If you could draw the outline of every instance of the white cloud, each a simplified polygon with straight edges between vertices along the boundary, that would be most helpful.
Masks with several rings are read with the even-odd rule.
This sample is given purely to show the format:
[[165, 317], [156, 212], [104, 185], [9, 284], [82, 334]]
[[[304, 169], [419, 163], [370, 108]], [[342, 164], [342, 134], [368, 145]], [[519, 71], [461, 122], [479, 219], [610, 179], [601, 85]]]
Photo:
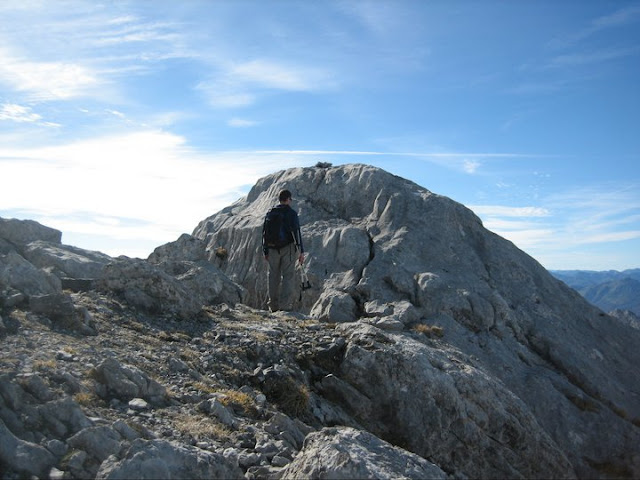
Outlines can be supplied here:
[[239, 118], [232, 118], [227, 122], [229, 126], [234, 127], [242, 128], [251, 127], [257, 125], [257, 122], [255, 121]]
[[575, 243], [578, 244], [583, 244], [604, 243], [625, 241], [640, 238], [640, 230], [628, 230], [624, 231], [620, 231], [600, 232], [586, 235], [576, 238]]
[[526, 251], [534, 251], [545, 243], [547, 246], [553, 242], [555, 232], [551, 229], [539, 228], [530, 228], [526, 229], [512, 230], [498, 233], [514, 243], [522, 249]]
[[327, 72], [317, 68], [298, 65], [287, 64], [265, 59], [257, 59], [237, 64], [225, 63], [218, 66], [218, 72], [207, 81], [200, 82], [196, 88], [205, 93], [213, 107], [232, 108], [246, 107], [254, 104], [266, 91], [309, 92], [316, 92], [334, 88], [336, 84], [331, 75]]
[[550, 211], [546, 208], [530, 206], [524, 207], [514, 207], [494, 205], [471, 205], [467, 207], [472, 209], [476, 214], [481, 215], [507, 217], [545, 217], [550, 215]]
[[106, 109], [105, 111], [110, 114], [116, 117], [124, 119], [126, 116], [125, 114], [119, 111], [110, 109]]
[[586, 39], [604, 30], [623, 26], [637, 21], [640, 17], [640, 7], [636, 5], [631, 5], [617, 10], [612, 13], [597, 18], [582, 30], [564, 35], [555, 40], [552, 44], [563, 47], [577, 43]]
[[7, 120], [20, 123], [27, 122], [37, 122], [41, 120], [41, 115], [34, 113], [32, 113], [31, 108], [15, 104], [2, 104], [0, 107], [0, 120]]
[[31, 100], [43, 101], [52, 100], [62, 100], [86, 95], [100, 84], [97, 73], [86, 67], [79, 64], [67, 62], [43, 62], [24, 60], [14, 57], [5, 48], [0, 48], [0, 82], [7, 84], [16, 91], [26, 93]]
[[464, 159], [463, 164], [463, 170], [467, 173], [472, 174], [476, 172], [477, 170], [481, 165], [481, 163], [475, 160]]
[[214, 107], [225, 108], [238, 108], [250, 106], [255, 103], [256, 99], [255, 95], [247, 91], [243, 90], [243, 86], [235, 85], [231, 82], [216, 80], [213, 81], [201, 82], [196, 86], [196, 89], [202, 91], [207, 98], [209, 103]]
[[38, 126], [51, 127], [60, 127], [60, 124], [43, 120], [43, 118], [40, 114], [33, 112], [31, 108], [26, 106], [15, 104], [2, 104], [0, 107], [0, 121], [11, 121], [20, 124], [33, 124]]
[[118, 9], [92, 2], [24, 2], [24, 8], [8, 8], [3, 19], [3, 27], [0, 33], [0, 83], [24, 95], [30, 101], [66, 100], [91, 96], [102, 99], [118, 97], [116, 92], [108, 91], [107, 87], [113, 88], [120, 77], [147, 73], [158, 67], [159, 60], [180, 58], [193, 58], [198, 55], [187, 44], [188, 33], [180, 22], [149, 20], [143, 17], [131, 14], [118, 14], [123, 10], [136, 10], [135, 6], [124, 4]]
[[630, 47], [603, 49], [595, 51], [572, 53], [558, 56], [552, 59], [549, 65], [551, 67], [567, 67], [571, 68], [584, 65], [595, 64], [632, 56], [637, 56], [640, 52], [640, 47]]
[[565, 268], [586, 268], [630, 268], [628, 255], [620, 254], [618, 259], [613, 254], [608, 256], [592, 252], [602, 246], [613, 243], [620, 246], [620, 252], [633, 250], [632, 242], [640, 240], [640, 231], [637, 226], [640, 210], [639, 186], [635, 184], [623, 185], [619, 183], [571, 189], [541, 199], [538, 206], [517, 207], [494, 205], [474, 205], [468, 206], [482, 218], [486, 228], [509, 240], [551, 268], [561, 264]]
[[287, 65], [264, 59], [257, 59], [250, 61], [235, 65], [229, 70], [228, 75], [235, 80], [268, 88], [290, 91], [309, 91], [316, 90], [321, 87], [326, 83], [326, 75], [319, 69]]

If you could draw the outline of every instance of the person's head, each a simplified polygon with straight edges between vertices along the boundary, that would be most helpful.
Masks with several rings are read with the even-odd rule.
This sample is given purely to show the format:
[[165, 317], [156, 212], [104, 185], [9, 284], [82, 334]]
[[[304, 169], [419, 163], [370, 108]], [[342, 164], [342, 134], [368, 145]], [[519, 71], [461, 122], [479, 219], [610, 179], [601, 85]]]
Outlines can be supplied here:
[[292, 195], [290, 191], [288, 190], [282, 190], [279, 194], [279, 199], [280, 203], [286, 203], [292, 199]]

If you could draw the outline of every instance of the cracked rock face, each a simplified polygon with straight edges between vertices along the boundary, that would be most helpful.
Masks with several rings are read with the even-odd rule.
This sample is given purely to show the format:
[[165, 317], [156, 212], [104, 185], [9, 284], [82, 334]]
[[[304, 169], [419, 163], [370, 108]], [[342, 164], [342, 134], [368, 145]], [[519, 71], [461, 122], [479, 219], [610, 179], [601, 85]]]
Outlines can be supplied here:
[[[635, 365], [640, 364], [639, 333], [621, 321], [605, 315], [551, 275], [538, 262], [504, 239], [485, 229], [473, 212], [453, 200], [435, 194], [411, 182], [366, 165], [348, 165], [332, 168], [300, 168], [283, 171], [260, 179], [246, 197], [200, 223], [193, 233], [212, 252], [221, 245], [230, 255], [219, 267], [247, 289], [247, 303], [261, 308], [265, 302], [266, 268], [260, 252], [260, 231], [264, 215], [282, 188], [291, 189], [300, 218], [308, 257], [308, 272], [314, 289], [304, 291], [297, 309], [329, 322], [363, 321], [388, 331], [399, 331], [419, 325], [438, 328], [448, 343], [477, 358], [481, 365], [523, 400], [576, 466], [578, 475], [591, 475], [595, 468], [615, 470], [620, 462], [604, 451], [627, 452], [613, 456], [632, 466], [619, 471], [638, 471], [640, 459], [634, 452], [640, 416], [639, 378]], [[600, 440], [591, 439], [593, 428], [615, 432]]]
[[[199, 224], [192, 235], [204, 242], [212, 260], [216, 247], [223, 246], [230, 255], [220, 266], [230, 277], [248, 289], [247, 301], [251, 306], [264, 307], [266, 268], [260, 248], [260, 235], [264, 214], [275, 204], [279, 190], [286, 188], [294, 192], [294, 207], [300, 215], [305, 249], [309, 254], [308, 275], [314, 288], [304, 292], [297, 309], [308, 314], [314, 308], [314, 314], [327, 317], [341, 316], [344, 321], [355, 320], [364, 309], [364, 304], [374, 298], [382, 302], [393, 302], [413, 296], [414, 286], [413, 273], [404, 271], [404, 265], [415, 264], [422, 249], [415, 248], [425, 240], [410, 233], [417, 230], [430, 210], [460, 208], [463, 215], [479, 221], [470, 211], [450, 200], [431, 193], [413, 183], [364, 165], [352, 165], [344, 167], [324, 169], [313, 168], [288, 170], [266, 177], [258, 182], [246, 197]], [[340, 301], [342, 307], [334, 305], [335, 292], [341, 292], [351, 297], [351, 302]]]

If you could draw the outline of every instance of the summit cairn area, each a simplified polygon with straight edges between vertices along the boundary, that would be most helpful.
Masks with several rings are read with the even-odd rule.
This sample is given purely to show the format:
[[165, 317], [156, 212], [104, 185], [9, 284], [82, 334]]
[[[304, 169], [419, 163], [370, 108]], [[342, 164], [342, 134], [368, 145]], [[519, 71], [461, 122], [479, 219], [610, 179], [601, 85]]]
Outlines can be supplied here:
[[[247, 196], [201, 222], [194, 231], [156, 249], [146, 260], [110, 256], [62, 244], [60, 232], [28, 220], [0, 219], [0, 470], [3, 478], [229, 478], [268, 479], [330, 476], [338, 478], [631, 478], [640, 476], [640, 375], [640, 331], [621, 319], [604, 314], [509, 242], [487, 230], [469, 208], [403, 179], [368, 165], [325, 166], [285, 170], [260, 179]], [[260, 246], [261, 221], [282, 188], [293, 192], [308, 256], [306, 266], [312, 288], [301, 292], [296, 313], [268, 313], [265, 309], [266, 269]]]

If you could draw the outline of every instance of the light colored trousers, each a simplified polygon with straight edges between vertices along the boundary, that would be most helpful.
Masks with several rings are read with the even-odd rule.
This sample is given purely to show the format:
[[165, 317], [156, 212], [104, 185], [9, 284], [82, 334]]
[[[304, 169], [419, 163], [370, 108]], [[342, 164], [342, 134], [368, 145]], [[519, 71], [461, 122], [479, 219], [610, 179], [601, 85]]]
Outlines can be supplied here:
[[278, 250], [270, 247], [268, 258], [269, 269], [268, 278], [268, 306], [271, 311], [283, 310], [287, 311], [291, 311], [293, 307], [294, 296], [295, 270], [295, 263], [297, 259], [297, 251], [294, 243], [292, 243]]

